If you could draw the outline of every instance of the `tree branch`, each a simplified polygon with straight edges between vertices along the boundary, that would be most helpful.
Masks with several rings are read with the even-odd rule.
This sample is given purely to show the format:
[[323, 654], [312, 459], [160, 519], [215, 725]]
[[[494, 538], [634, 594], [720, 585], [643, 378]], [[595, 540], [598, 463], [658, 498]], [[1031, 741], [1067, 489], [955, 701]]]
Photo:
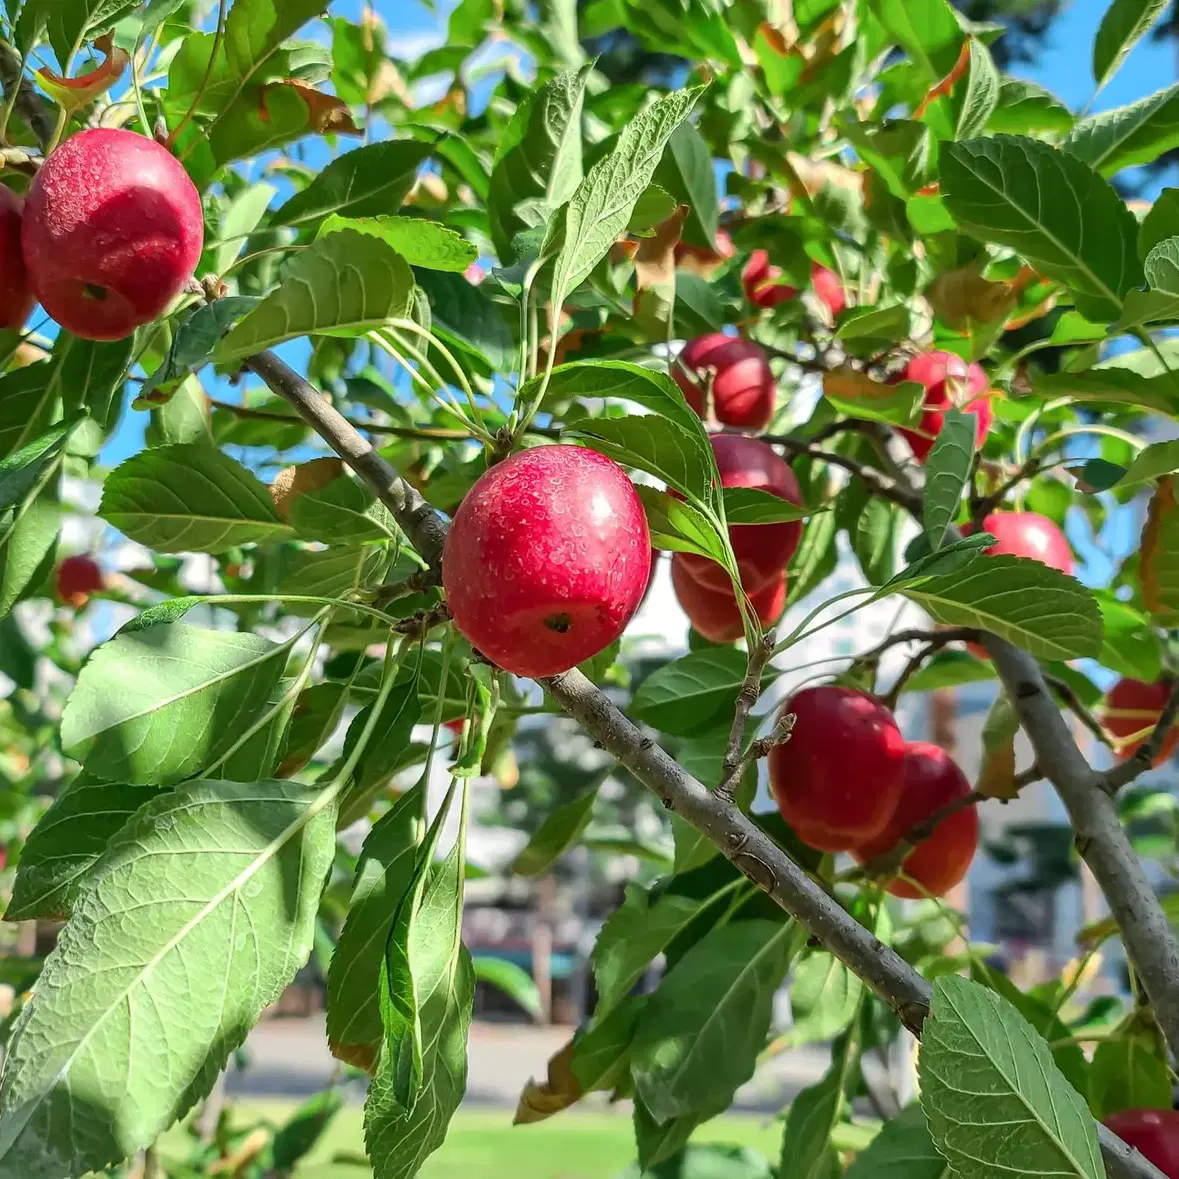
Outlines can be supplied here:
[[746, 674], [735, 703], [734, 716], [727, 745], [722, 764], [722, 772], [718, 790], [731, 799], [745, 767], [749, 763], [742, 755], [742, 744], [750, 713], [760, 696], [762, 678], [765, 668], [772, 658], [776, 641], [776, 631], [770, 630], [756, 648], [749, 653]]
[[[910, 1031], [919, 1036], [929, 1008], [931, 988], [926, 979], [855, 919], [732, 802], [706, 788], [633, 724], [577, 669], [540, 681], [549, 694], [670, 810], [715, 844], [731, 862], [801, 924], [878, 995]], [[289, 401], [338, 455], [369, 483], [432, 568], [439, 568], [447, 524], [308, 383], [272, 353], [263, 353], [247, 363], [275, 393]], [[1159, 1171], [1101, 1125], [1098, 1129], [1110, 1179], [1165, 1179]], [[1040, 677], [1037, 664], [1007, 644], [995, 639], [993, 654], [1021, 683], [1029, 660], [1031, 677]], [[1039, 695], [1071, 744], [1071, 738], [1040, 679]], [[1070, 746], [1088, 776], [1093, 775], [1074, 744]], [[1090, 792], [1111, 809], [1112, 801], [1098, 789]]]
[[1123, 787], [1131, 783], [1152, 767], [1161, 752], [1169, 734], [1179, 715], [1179, 680], [1172, 685], [1168, 700], [1162, 711], [1151, 735], [1130, 758], [1106, 771], [1101, 785], [1109, 794], [1114, 795]]
[[1113, 747], [1112, 741], [1100, 723], [1078, 697], [1071, 686], [1065, 681], [1055, 676], [1044, 675], [1045, 682], [1099, 742], [1109, 748]]

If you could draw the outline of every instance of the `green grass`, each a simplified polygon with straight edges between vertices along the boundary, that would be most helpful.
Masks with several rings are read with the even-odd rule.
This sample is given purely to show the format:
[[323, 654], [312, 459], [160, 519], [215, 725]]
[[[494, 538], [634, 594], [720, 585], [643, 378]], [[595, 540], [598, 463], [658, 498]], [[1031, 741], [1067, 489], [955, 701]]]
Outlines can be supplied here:
[[[445, 1145], [425, 1163], [420, 1179], [617, 1179], [635, 1157], [630, 1117], [623, 1113], [593, 1113], [567, 1112], [535, 1126], [512, 1127], [510, 1111], [461, 1111], [454, 1119]], [[337, 1153], [363, 1154], [360, 1106], [350, 1105], [339, 1115], [315, 1151], [296, 1172], [296, 1179], [369, 1179], [368, 1169], [330, 1161]], [[728, 1114], [703, 1126], [693, 1141], [722, 1141], [755, 1147], [771, 1159], [776, 1158], [781, 1128], [768, 1118]], [[293, 1107], [270, 1103], [251, 1103], [238, 1106], [243, 1121], [262, 1117], [280, 1123]]]

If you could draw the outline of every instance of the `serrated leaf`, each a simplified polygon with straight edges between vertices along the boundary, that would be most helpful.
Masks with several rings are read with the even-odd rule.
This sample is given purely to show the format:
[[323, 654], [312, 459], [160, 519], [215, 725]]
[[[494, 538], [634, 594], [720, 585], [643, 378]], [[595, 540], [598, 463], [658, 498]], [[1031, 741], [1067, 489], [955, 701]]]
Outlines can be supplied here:
[[1152, 1109], [1171, 1110], [1173, 1105], [1172, 1083], [1165, 1058], [1158, 1044], [1148, 1037], [1130, 1032], [1125, 1038], [1100, 1043], [1095, 1050], [1089, 1074], [1089, 1104], [1094, 1117], [1103, 1121], [1116, 1113], [1130, 1109]]
[[[942, 977], [935, 982], [930, 1019], [926, 1021], [919, 1061], [923, 1105], [935, 1146], [961, 1179], [991, 1179], [996, 1170], [1012, 1170], [1027, 1174], [1053, 1174], [1081, 1179], [1105, 1179], [1095, 1125], [1081, 1097], [1074, 1091], [1054, 1064], [1047, 1045], [1005, 999], [976, 983], [957, 977]], [[1003, 1125], [1003, 1134], [993, 1133], [995, 1125]]]
[[179, 384], [211, 362], [213, 354], [225, 332], [258, 304], [259, 298], [244, 296], [230, 296], [199, 307], [173, 328], [172, 342], [166, 356], [154, 373], [145, 381], [133, 405], [136, 409], [144, 409], [168, 400]]
[[86, 876], [105, 851], [112, 838], [141, 807], [158, 796], [163, 788], [110, 783], [81, 777], [59, 796], [38, 822], [22, 850], [11, 900], [5, 915], [5, 921], [63, 920], [69, 917], [76, 900], [86, 885]]
[[1140, 610], [1116, 598], [1109, 591], [1095, 591], [1103, 622], [1103, 645], [1098, 659], [1102, 666], [1123, 676], [1153, 684], [1160, 676], [1162, 669], [1162, 650], [1158, 635], [1154, 632], [1146, 615]]
[[944, 421], [927, 459], [923, 506], [923, 533], [933, 550], [939, 549], [944, 541], [947, 528], [955, 516], [972, 467], [977, 436], [977, 418], [956, 409], [946, 411]]
[[367, 835], [358, 864], [347, 918], [333, 954], [327, 985], [327, 1032], [329, 1048], [338, 1059], [371, 1072], [374, 1067], [381, 1047], [383, 1031], [379, 1001], [379, 978], [386, 945], [398, 907], [413, 880], [420, 844], [425, 832], [422, 803], [424, 786], [420, 785], [402, 795]]
[[1165, 626], [1172, 626], [1179, 622], [1179, 501], [1176, 496], [1176, 476], [1170, 475], [1161, 479], [1151, 501], [1142, 535], [1139, 560], [1143, 602], [1155, 621]]
[[921, 78], [927, 87], [936, 84], [949, 74], [958, 58], [964, 39], [964, 34], [952, 7], [946, 0], [919, 0], [915, 3], [907, 3], [903, 0], [872, 0], [869, 8], [891, 36], [903, 49], [920, 72]]
[[608, 770], [577, 797], [550, 813], [545, 819], [513, 862], [512, 871], [519, 875], [532, 877], [543, 875], [567, 849], [575, 844], [589, 824], [601, 784], [609, 774]]
[[444, 271], [464, 272], [478, 257], [478, 249], [455, 230], [438, 222], [416, 217], [390, 215], [366, 218], [344, 217], [333, 214], [320, 226], [319, 239], [342, 231], [349, 230], [376, 238], [392, 248], [412, 266]]
[[987, 130], [994, 133], [1029, 134], [1046, 131], [1058, 133], [1068, 132], [1075, 120], [1067, 106], [1046, 89], [1036, 83], [1003, 74], [1000, 88], [999, 103], [989, 120]]
[[283, 271], [279, 286], [222, 339], [213, 356], [217, 363], [230, 364], [288, 340], [308, 335], [355, 336], [409, 314], [413, 300], [414, 276], [404, 258], [384, 243], [354, 230], [343, 230], [318, 240], [293, 258]]
[[1122, 107], [1094, 114], [1077, 121], [1063, 145], [1066, 150], [1082, 159], [1104, 176], [1111, 176], [1125, 168], [1151, 162], [1179, 143], [1179, 83]]
[[1075, 579], [1031, 559], [1007, 556], [989, 556], [973, 561], [965, 571], [920, 582], [901, 590], [939, 622], [946, 625], [975, 627], [997, 635], [1041, 658], [1063, 660], [1098, 655], [1102, 639], [1101, 617], [1093, 594]]
[[1139, 486], [1179, 471], [1179, 441], [1166, 441], [1148, 445], [1138, 453], [1122, 478], [1118, 481], [1117, 486], [1124, 489]]
[[749, 487], [731, 487], [723, 489], [726, 523], [731, 526], [738, 524], [765, 524], [800, 521], [809, 518], [815, 510], [805, 505], [797, 505], [762, 489]]
[[[1146, 378], [1132, 370], [1111, 365], [1093, 368], [1079, 373], [1064, 372], [1037, 374], [1032, 381], [1035, 395], [1050, 399], [1066, 397], [1074, 401], [1134, 406], [1170, 416], [1179, 415], [1179, 379], [1168, 373]], [[1174, 300], [1177, 314], [1179, 314], [1179, 300]]]
[[292, 534], [292, 529], [278, 518], [269, 492], [247, 468], [208, 444], [192, 443], [146, 449], [122, 463], [106, 478], [99, 515], [130, 538], [158, 552], [200, 552], [219, 553], [240, 545], [278, 539]]
[[652, 547], [657, 550], [691, 552], [707, 556], [723, 564], [725, 559], [724, 546], [717, 528], [697, 509], [679, 498], [649, 486], [637, 484], [636, 489], [643, 503], [648, 522]]
[[291, 526], [304, 539], [339, 545], [355, 544], [398, 538], [399, 532], [390, 512], [367, 486], [345, 473], [323, 486], [300, 491], [291, 502], [288, 512]]
[[734, 1091], [752, 1075], [768, 1034], [773, 998], [801, 941], [794, 924], [748, 919], [711, 930], [671, 967], [649, 1000], [632, 1047], [631, 1070], [637, 1095], [658, 1122], [703, 1112]]
[[62, 452], [69, 429], [63, 424], [55, 427], [9, 456], [0, 461], [0, 514], [17, 505], [33, 488]]
[[683, 735], [697, 734], [730, 717], [747, 670], [747, 655], [730, 647], [709, 647], [664, 664], [644, 680], [634, 695], [630, 710], [632, 716], [664, 732]]
[[595, 1020], [622, 1002], [653, 960], [714, 900], [714, 896], [699, 898], [666, 893], [653, 899], [648, 890], [634, 883], [627, 883], [623, 902], [606, 921], [599, 932], [591, 956], [592, 967], [599, 998]]
[[512, 240], [520, 231], [545, 225], [550, 213], [570, 198], [582, 180], [581, 112], [586, 80], [592, 67], [584, 66], [579, 69], [561, 72], [519, 103], [499, 145], [491, 174], [487, 204], [492, 240], [502, 263], [512, 259]]
[[106, 780], [145, 784], [173, 782], [192, 776], [230, 749], [261, 715], [283, 672], [291, 647], [250, 633], [206, 630], [180, 623], [120, 634], [97, 649], [84, 665], [61, 717], [61, 739], [64, 750]]
[[1143, 264], [1146, 279], [1152, 289], [1179, 298], [1179, 237], [1170, 237], [1155, 244], [1147, 254]]
[[581, 284], [607, 253], [629, 221], [634, 205], [647, 187], [672, 132], [687, 117], [705, 88], [698, 87], [664, 94], [625, 126], [613, 150], [592, 167], [565, 206], [550, 220], [541, 256], [557, 255], [552, 281], [555, 302], [559, 304]]
[[834, 408], [853, 417], [886, 422], [895, 425], [911, 425], [925, 397], [924, 387], [915, 382], [904, 381], [888, 384], [876, 380], [863, 372], [845, 366], [823, 374], [823, 396]]
[[1093, 75], [1098, 88], [1103, 87], [1118, 69], [1132, 49], [1150, 29], [1167, 6], [1168, 0], [1113, 0], [1102, 19], [1095, 38], [1093, 52]]
[[1091, 320], [1104, 322], [1118, 317], [1126, 292], [1142, 283], [1142, 270], [1137, 255], [1137, 222], [1113, 188], [1078, 157], [1037, 140], [1009, 135], [944, 144], [940, 158], [941, 191], [946, 204], [960, 228], [981, 240], [1007, 246], [1021, 254], [1040, 274], [1065, 284], [1074, 296], [1079, 311]]
[[788, 1036], [791, 1047], [818, 1041], [828, 1041], [845, 1030], [858, 1012], [863, 995], [863, 984], [845, 965], [828, 952], [813, 952], [801, 961], [794, 971], [791, 995], [792, 1024]]
[[78, 901], [8, 1047], [1, 1090], [0, 1173], [43, 1179], [104, 1169], [145, 1147], [211, 1089], [216, 1077], [266, 1005], [276, 1000], [309, 955], [319, 895], [335, 849], [332, 793], [319, 786], [265, 780], [257, 783], [195, 782], [148, 803], [111, 843]]
[[47, 35], [62, 70], [67, 68], [72, 57], [81, 47], [88, 34], [105, 31], [137, 7], [136, 0], [26, 0], [20, 14], [15, 40], [17, 45], [22, 47], [22, 56], [40, 35]]
[[999, 74], [989, 50], [978, 37], [970, 37], [967, 42], [969, 49], [969, 63], [964, 87], [954, 92], [953, 103], [955, 110], [955, 139], [966, 139], [980, 135], [984, 132], [1000, 100], [1001, 87]]
[[878, 1135], [866, 1150], [860, 1152], [846, 1173], [846, 1179], [952, 1179], [949, 1165], [934, 1147], [923, 1110], [914, 1104], [886, 1122]]
[[273, 224], [312, 229], [334, 213], [344, 217], [368, 217], [396, 213], [415, 182], [419, 166], [434, 152], [434, 145], [413, 140], [390, 140], [369, 145], [344, 154], [329, 163], [306, 188], [289, 199], [274, 215]]

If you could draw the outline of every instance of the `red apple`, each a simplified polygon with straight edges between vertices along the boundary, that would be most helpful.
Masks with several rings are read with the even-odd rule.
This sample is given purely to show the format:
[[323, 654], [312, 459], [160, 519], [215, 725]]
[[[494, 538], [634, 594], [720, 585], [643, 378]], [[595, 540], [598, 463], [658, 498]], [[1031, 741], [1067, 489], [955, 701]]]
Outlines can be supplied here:
[[811, 274], [814, 293], [827, 309], [833, 319], [847, 307], [846, 293], [839, 275], [830, 269], [817, 263], [812, 263]]
[[[903, 788], [896, 811], [882, 832], [855, 849], [855, 856], [861, 863], [889, 851], [919, 824], [947, 805], [972, 793], [971, 786], [959, 767], [942, 748], [924, 741], [907, 744], [904, 754]], [[898, 877], [887, 890], [897, 897], [917, 899], [927, 894], [942, 896], [964, 878], [977, 849], [979, 834], [978, 814], [975, 806], [970, 806], [939, 822], [929, 839], [920, 843], [903, 862], [903, 873], [921, 884], [922, 890]]]
[[748, 301], [761, 308], [772, 308], [796, 298], [798, 290], [784, 281], [782, 268], [770, 265], [768, 252], [763, 249], [753, 251], [742, 273], [743, 290]]
[[911, 430], [901, 430], [916, 458], [923, 464], [943, 423], [946, 411], [956, 405], [978, 418], [978, 446], [982, 446], [993, 420], [993, 413], [987, 376], [979, 364], [970, 364], [955, 354], [943, 351], [933, 351], [912, 358], [902, 373], [901, 380], [920, 383], [926, 390], [919, 432]]
[[459, 507], [446, 540], [443, 557], [443, 584], [456, 626], [483, 655], [507, 671], [535, 678], [564, 672], [601, 651], [620, 636], [643, 596], [650, 572], [651, 547], [645, 512], [631, 481], [617, 464], [589, 448], [556, 444], [523, 451], [492, 467], [478, 480]]
[[1137, 1150], [1169, 1179], [1179, 1179], [1179, 1111], [1155, 1109], [1130, 1109], [1116, 1113], [1105, 1119], [1105, 1125], [1130, 1146]]
[[[701, 585], [684, 566], [685, 553], [674, 553], [671, 564], [673, 588], [677, 599], [694, 629], [713, 643], [732, 643], [744, 636], [744, 628], [741, 614], [731, 585], [726, 591], [717, 591]], [[750, 602], [764, 629], [772, 626], [781, 616], [785, 607], [787, 587], [786, 573], [782, 571], [762, 589], [750, 597]]]
[[97, 340], [119, 340], [163, 314], [193, 276], [202, 251], [203, 223], [200, 196], [181, 164], [160, 143], [126, 130], [101, 128], [84, 131], [65, 141], [47, 160], [34, 179], [26, 202], [22, 238], [24, 256], [34, 291], [43, 307], [58, 323], [80, 337]]
[[714, 239], [715, 250], [680, 242], [674, 247], [674, 259], [677, 265], [699, 274], [706, 276], [735, 255], [735, 248], [729, 233], [721, 227], [716, 233]]
[[105, 585], [103, 573], [95, 561], [87, 555], [75, 555], [63, 559], [58, 566], [56, 573], [56, 583], [57, 595], [60, 600], [77, 608], [81, 608], [86, 602], [91, 594], [101, 591]]
[[[1148, 684], [1138, 680], [1122, 678], [1107, 694], [1102, 714], [1102, 725], [1115, 741], [1117, 755], [1122, 761], [1130, 758], [1150, 737], [1170, 696], [1171, 687], [1165, 683]], [[1168, 734], [1153, 764], [1157, 766], [1167, 761], [1179, 744], [1179, 721]]]
[[782, 816], [805, 842], [822, 851], [850, 851], [879, 835], [890, 821], [900, 801], [904, 781], [905, 743], [890, 711], [874, 697], [852, 688], [827, 685], [803, 689], [783, 704], [780, 715], [792, 712], [797, 717], [790, 740], [772, 750], [768, 760], [770, 784]]
[[673, 374], [690, 406], [703, 419], [707, 420], [709, 413], [706, 395], [711, 390], [712, 412], [721, 424], [752, 430], [762, 430], [768, 425], [773, 415], [776, 386], [765, 350], [753, 341], [720, 333], [712, 333], [693, 339], [686, 344], [673, 368]]
[[21, 248], [21, 234], [23, 199], [5, 186], [0, 184], [0, 328], [18, 330], [22, 328], [35, 304], [35, 298], [31, 290]]
[[[1074, 566], [1072, 551], [1066, 538], [1053, 521], [1037, 513], [1027, 512], [997, 512], [989, 515], [983, 520], [983, 530], [996, 536], [996, 543], [984, 551], [989, 555], [1009, 555], [1034, 559], [1066, 574], [1072, 575]], [[963, 525], [962, 532], [968, 535], [973, 531], [973, 525]]]
[[[723, 487], [751, 487], [761, 489], [795, 504], [802, 504], [801, 489], [789, 465], [766, 442], [740, 434], [721, 433], [710, 436]], [[803, 531], [801, 521], [783, 523], [731, 526], [729, 532], [744, 589], [754, 595], [768, 585], [785, 567], [797, 548]], [[731, 590], [731, 581], [724, 567], [701, 554], [683, 554], [683, 567], [703, 586], [718, 592]]]

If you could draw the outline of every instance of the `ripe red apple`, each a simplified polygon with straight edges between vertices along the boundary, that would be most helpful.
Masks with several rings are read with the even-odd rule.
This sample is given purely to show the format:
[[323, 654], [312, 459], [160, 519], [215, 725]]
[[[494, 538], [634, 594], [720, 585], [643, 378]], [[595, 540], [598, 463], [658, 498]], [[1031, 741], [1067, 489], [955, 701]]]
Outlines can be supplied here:
[[745, 266], [742, 275], [743, 290], [748, 301], [761, 308], [772, 308], [796, 298], [798, 290], [784, 281], [782, 268], [770, 264], [768, 252], [763, 249], [753, 251]]
[[845, 309], [847, 305], [846, 293], [839, 275], [830, 269], [817, 263], [812, 263], [811, 274], [814, 293], [825, 306], [833, 318]]
[[[673, 374], [690, 406], [704, 420], [708, 420], [710, 408], [716, 420], [725, 425], [753, 430], [763, 430], [769, 423], [773, 414], [776, 388], [774, 378], [764, 348], [752, 341], [719, 333], [711, 333], [694, 339], [686, 344], [673, 368]], [[711, 407], [705, 403], [711, 389]]]
[[1154, 1109], [1131, 1109], [1118, 1112], [1105, 1119], [1105, 1125], [1129, 1145], [1137, 1150], [1169, 1179], [1179, 1179], [1179, 1111]]
[[911, 358], [900, 379], [920, 383], [926, 390], [919, 432], [911, 430], [901, 430], [916, 458], [924, 463], [943, 424], [946, 411], [956, 405], [978, 418], [978, 446], [982, 445], [993, 421], [993, 411], [990, 397], [986, 395], [990, 385], [986, 374], [978, 364], [970, 364], [955, 354], [943, 351], [934, 351]]
[[729, 234], [725, 229], [719, 228], [714, 237], [715, 249], [711, 250], [707, 248], [680, 242], [674, 247], [674, 259], [676, 264], [701, 275], [706, 276], [735, 255], [735, 247]]
[[772, 750], [768, 760], [770, 784], [782, 816], [805, 842], [822, 851], [849, 851], [876, 837], [889, 823], [900, 801], [904, 780], [905, 742], [890, 711], [874, 697], [852, 688], [827, 685], [803, 689], [783, 704], [780, 715], [795, 713], [796, 720], [790, 741]]
[[[1149, 739], [1170, 696], [1171, 688], [1167, 683], [1148, 684], [1138, 680], [1122, 678], [1107, 694], [1102, 714], [1102, 725], [1115, 741], [1117, 755], [1122, 761], [1130, 758]], [[1157, 766], [1167, 761], [1179, 745], [1179, 722], [1168, 734], [1153, 764]]]
[[105, 585], [104, 575], [96, 562], [88, 555], [74, 555], [64, 559], [59, 563], [56, 573], [56, 583], [57, 595], [60, 600], [77, 608], [81, 608], [86, 602], [91, 594], [101, 591]]
[[18, 330], [23, 327], [35, 303], [23, 257], [21, 245], [21, 234], [23, 199], [5, 186], [0, 184], [0, 328]]
[[[740, 434], [721, 433], [710, 436], [723, 487], [751, 487], [761, 489], [795, 504], [802, 504], [801, 489], [789, 465], [766, 442]], [[783, 570], [798, 546], [802, 531], [801, 521], [783, 523], [730, 526], [729, 533], [744, 589], [751, 595], [764, 588]], [[699, 554], [683, 554], [684, 569], [703, 586], [718, 592], [731, 590], [730, 577], [720, 564]]]
[[[989, 515], [983, 520], [983, 530], [996, 536], [996, 543], [984, 552], [989, 555], [1007, 555], [1031, 558], [1069, 575], [1073, 573], [1074, 565], [1072, 551], [1066, 538], [1053, 521], [1037, 513], [1027, 512], [997, 512]], [[962, 527], [963, 534], [971, 534], [973, 526], [968, 524]]]
[[615, 462], [585, 447], [556, 444], [523, 451], [492, 467], [478, 480], [459, 507], [446, 540], [443, 557], [443, 584], [456, 626], [484, 656], [508, 671], [533, 678], [561, 673], [596, 654], [620, 636], [643, 596], [650, 572], [651, 546], [644, 508], [629, 478]]
[[[903, 787], [896, 811], [882, 832], [856, 849], [854, 855], [861, 863], [889, 851], [919, 824], [955, 800], [971, 795], [971, 786], [959, 767], [942, 748], [924, 741], [907, 744], [904, 753]], [[899, 898], [918, 899], [927, 894], [942, 896], [964, 878], [978, 846], [979, 826], [976, 807], [970, 806], [941, 821], [928, 839], [920, 843], [903, 862], [903, 873], [923, 885], [924, 891], [898, 877], [887, 890]]]
[[[671, 562], [673, 588], [677, 599], [694, 629], [713, 643], [731, 643], [743, 637], [744, 629], [742, 617], [731, 584], [727, 590], [717, 591], [701, 585], [684, 566], [685, 553], [674, 553]], [[782, 570], [762, 589], [750, 596], [750, 602], [764, 629], [772, 626], [781, 616], [785, 607], [787, 584], [786, 573]]]
[[23, 254], [38, 301], [58, 323], [80, 337], [97, 340], [118, 340], [162, 315], [193, 275], [202, 251], [203, 223], [200, 196], [181, 164], [161, 144], [127, 130], [101, 128], [84, 131], [65, 141], [44, 163], [28, 192], [22, 234]]

